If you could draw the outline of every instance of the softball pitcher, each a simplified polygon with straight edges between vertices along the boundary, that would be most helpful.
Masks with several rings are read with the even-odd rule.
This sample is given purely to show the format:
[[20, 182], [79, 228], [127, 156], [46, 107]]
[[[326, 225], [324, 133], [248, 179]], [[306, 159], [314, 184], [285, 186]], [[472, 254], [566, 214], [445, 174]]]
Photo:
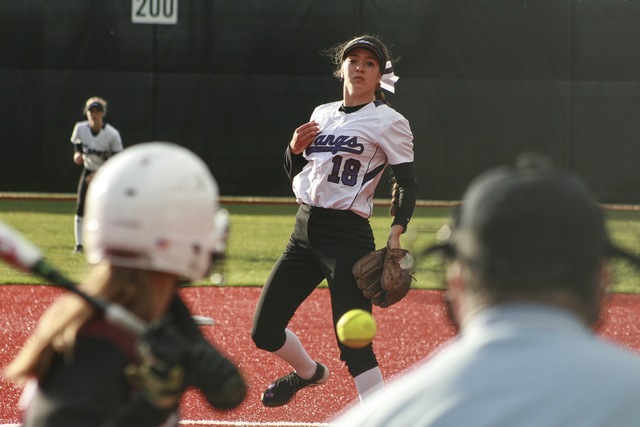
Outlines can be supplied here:
[[70, 142], [74, 145], [74, 153], [73, 160], [76, 165], [84, 166], [78, 183], [76, 212], [74, 219], [74, 230], [75, 244], [74, 253], [83, 252], [83, 242], [82, 235], [85, 199], [88, 185], [93, 175], [107, 159], [123, 149], [123, 145], [118, 130], [104, 121], [107, 111], [107, 102], [99, 97], [91, 97], [86, 102], [83, 112], [88, 120], [75, 123]]
[[[316, 107], [309, 122], [296, 129], [285, 153], [285, 164], [299, 208], [291, 237], [283, 253], [277, 261], [264, 286], [254, 317], [252, 337], [258, 348], [271, 352], [292, 366], [294, 372], [277, 379], [267, 387], [262, 396], [263, 405], [270, 407], [285, 405], [304, 387], [322, 384], [329, 378], [329, 369], [309, 356], [294, 332], [288, 328], [289, 322], [300, 305], [324, 279], [328, 281], [334, 327], [339, 318], [347, 311], [358, 308], [371, 312], [371, 301], [358, 289], [352, 273], [352, 267], [358, 259], [375, 249], [374, 235], [368, 219], [372, 215], [374, 192], [386, 166], [391, 165], [397, 187], [397, 196], [392, 211], [393, 219], [386, 244], [389, 248], [400, 247], [400, 235], [405, 232], [415, 206], [417, 189], [414, 166], [413, 137], [408, 121], [387, 104], [382, 88], [393, 92], [397, 78], [393, 73], [388, 49], [378, 38], [366, 35], [357, 37], [331, 49], [330, 54], [336, 66], [335, 76], [343, 81], [343, 100]], [[351, 349], [338, 342], [340, 354], [354, 380], [360, 398], [385, 382], [371, 345], [360, 349]]]

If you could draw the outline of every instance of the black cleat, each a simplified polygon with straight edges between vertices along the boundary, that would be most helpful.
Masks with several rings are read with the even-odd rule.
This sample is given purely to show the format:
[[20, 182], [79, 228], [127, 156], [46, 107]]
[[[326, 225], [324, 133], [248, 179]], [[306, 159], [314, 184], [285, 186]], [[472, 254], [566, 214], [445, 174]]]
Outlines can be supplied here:
[[317, 362], [317, 368], [314, 376], [309, 379], [304, 379], [294, 372], [278, 379], [269, 385], [262, 395], [262, 403], [268, 407], [276, 407], [284, 405], [291, 401], [299, 390], [306, 387], [319, 385], [324, 383], [329, 377], [330, 373], [328, 368], [322, 364]]

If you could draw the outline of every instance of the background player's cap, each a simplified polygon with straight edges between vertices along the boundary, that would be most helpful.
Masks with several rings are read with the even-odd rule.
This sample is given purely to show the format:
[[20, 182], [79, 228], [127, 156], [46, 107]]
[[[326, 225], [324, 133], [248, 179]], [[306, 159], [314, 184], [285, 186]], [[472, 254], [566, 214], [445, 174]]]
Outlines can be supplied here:
[[553, 167], [545, 157], [527, 155], [520, 157], [516, 166], [496, 168], [482, 174], [473, 181], [465, 193], [461, 207], [456, 216], [451, 241], [456, 257], [480, 268], [487, 277], [508, 279], [518, 277], [526, 277], [528, 281], [561, 283], [575, 276], [578, 271], [587, 270], [597, 265], [599, 260], [612, 254], [613, 248], [606, 230], [602, 211], [586, 187], [577, 177]]
[[359, 48], [367, 49], [375, 55], [380, 65], [381, 69], [384, 69], [388, 59], [387, 59], [386, 55], [383, 50], [376, 43], [373, 39], [365, 37], [360, 37], [353, 40], [346, 45], [343, 52], [343, 59], [353, 50]]
[[104, 111], [104, 106], [102, 103], [95, 101], [94, 101], [87, 106], [87, 110], [89, 110], [93, 108], [96, 108], [102, 111]]
[[106, 115], [107, 107], [107, 102], [102, 98], [95, 96], [97, 97], [92, 97], [88, 99], [85, 103], [84, 109], [83, 110], [83, 114], [87, 114], [88, 111], [92, 108], [97, 108], [101, 111], [103, 111]]

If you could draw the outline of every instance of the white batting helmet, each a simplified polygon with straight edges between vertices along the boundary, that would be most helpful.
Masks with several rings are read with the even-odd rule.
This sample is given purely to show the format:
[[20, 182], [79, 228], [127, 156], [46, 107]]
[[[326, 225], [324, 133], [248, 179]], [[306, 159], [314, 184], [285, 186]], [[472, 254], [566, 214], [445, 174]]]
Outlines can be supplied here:
[[212, 256], [224, 253], [227, 227], [226, 211], [219, 210], [218, 199], [218, 187], [206, 164], [197, 156], [186, 148], [168, 142], [149, 142], [132, 146], [111, 158], [101, 167], [92, 180], [87, 193], [84, 227], [85, 241], [85, 251], [88, 261], [94, 265], [105, 259], [115, 265], [171, 273], [193, 280], [205, 277], [210, 272]]

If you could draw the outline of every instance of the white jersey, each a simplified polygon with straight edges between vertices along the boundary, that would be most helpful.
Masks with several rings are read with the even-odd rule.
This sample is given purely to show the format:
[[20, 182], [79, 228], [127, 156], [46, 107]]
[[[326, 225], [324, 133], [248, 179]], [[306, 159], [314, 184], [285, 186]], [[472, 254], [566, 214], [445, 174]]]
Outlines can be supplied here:
[[72, 133], [71, 140], [72, 144], [81, 144], [82, 148], [84, 167], [94, 173], [110, 157], [118, 152], [124, 150], [119, 132], [110, 124], [106, 124], [97, 135], [93, 135], [88, 121], [76, 122]]
[[408, 122], [402, 115], [383, 103], [376, 101], [368, 104], [357, 111], [347, 114], [340, 110], [341, 102], [335, 102], [318, 106], [311, 115], [311, 120], [318, 122], [320, 131], [314, 142], [304, 150], [304, 157], [308, 161], [300, 173], [293, 178], [293, 189], [297, 202], [313, 206], [341, 210], [350, 210], [363, 217], [367, 218], [371, 216], [373, 208], [373, 197], [377, 185], [387, 164], [395, 165], [414, 161], [413, 144], [413, 136]]

